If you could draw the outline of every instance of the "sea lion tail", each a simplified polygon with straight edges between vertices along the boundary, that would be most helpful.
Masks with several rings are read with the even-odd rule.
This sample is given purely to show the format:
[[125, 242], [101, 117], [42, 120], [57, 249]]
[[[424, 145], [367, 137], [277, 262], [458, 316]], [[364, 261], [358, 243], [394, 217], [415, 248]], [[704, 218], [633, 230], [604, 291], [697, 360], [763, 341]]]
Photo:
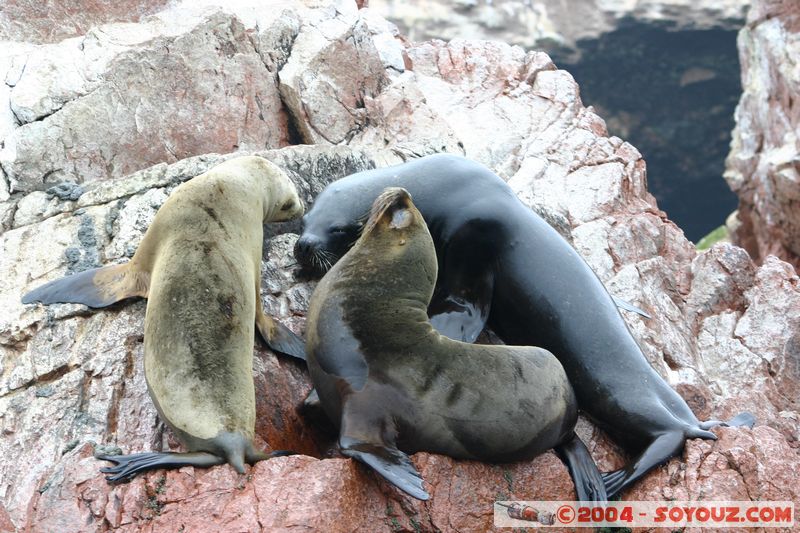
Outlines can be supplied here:
[[256, 450], [254, 447], [251, 439], [239, 433], [221, 433], [214, 439], [216, 447], [219, 449], [219, 455], [225, 458], [230, 465], [240, 474], [245, 473], [245, 463], [252, 464], [259, 461], [281, 456], [291, 455], [295, 452], [278, 450], [268, 453]]
[[61, 278], [45, 284], [24, 295], [21, 302], [27, 304], [38, 302], [46, 304], [61, 303], [79, 303], [95, 308], [105, 307], [123, 299], [134, 297], [146, 297], [148, 292], [148, 277], [131, 269], [128, 263], [116, 265], [112, 265], [88, 270]]
[[240, 474], [245, 473], [245, 455], [249, 445], [249, 439], [239, 433], [222, 433], [217, 435], [213, 440], [215, 445], [219, 451], [219, 455], [225, 458], [228, 463]]

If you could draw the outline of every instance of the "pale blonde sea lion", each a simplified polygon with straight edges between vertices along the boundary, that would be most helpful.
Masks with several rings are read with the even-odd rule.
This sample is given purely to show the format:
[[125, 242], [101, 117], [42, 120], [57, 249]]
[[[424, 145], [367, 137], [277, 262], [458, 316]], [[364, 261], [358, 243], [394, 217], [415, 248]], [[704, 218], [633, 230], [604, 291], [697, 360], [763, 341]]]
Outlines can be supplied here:
[[274, 456], [254, 449], [255, 397], [252, 370], [254, 331], [256, 327], [270, 348], [304, 359], [304, 344], [289, 329], [264, 314], [259, 294], [264, 222], [289, 220], [302, 214], [303, 207], [294, 186], [283, 171], [262, 157], [248, 156], [233, 158], [177, 187], [159, 210], [132, 259], [124, 264], [106, 266], [58, 279], [23, 296], [23, 303], [41, 302], [47, 304], [61, 302], [82, 303], [91, 307], [104, 307], [128, 297], [148, 298], [145, 320], [145, 374], [149, 392], [161, 416], [187, 448], [189, 453], [148, 453], [99, 457], [116, 463], [114, 467], [102, 469], [111, 481], [126, 480], [145, 470], [189, 465], [203, 467], [229, 463], [242, 474], [245, 462], [251, 463]]

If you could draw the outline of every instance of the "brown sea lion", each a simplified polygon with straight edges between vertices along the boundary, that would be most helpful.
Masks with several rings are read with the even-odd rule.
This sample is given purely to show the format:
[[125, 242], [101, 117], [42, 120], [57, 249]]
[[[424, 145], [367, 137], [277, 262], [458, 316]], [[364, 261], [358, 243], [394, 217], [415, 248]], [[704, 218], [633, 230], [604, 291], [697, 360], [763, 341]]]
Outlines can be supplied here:
[[548, 350], [525, 346], [478, 345], [455, 341], [436, 332], [426, 315], [437, 277], [437, 261], [434, 245], [423, 218], [403, 188], [389, 188], [377, 198], [359, 240], [320, 281], [312, 297], [307, 322], [307, 363], [323, 409], [340, 428], [339, 445], [342, 453], [366, 463], [399, 488], [418, 499], [428, 499], [421, 477], [406, 454], [425, 450], [460, 458], [499, 462], [528, 459], [558, 445], [570, 450], [573, 460], [568, 464], [581, 500], [605, 500], [605, 491], [599, 471], [574, 431], [578, 405], [562, 365]]

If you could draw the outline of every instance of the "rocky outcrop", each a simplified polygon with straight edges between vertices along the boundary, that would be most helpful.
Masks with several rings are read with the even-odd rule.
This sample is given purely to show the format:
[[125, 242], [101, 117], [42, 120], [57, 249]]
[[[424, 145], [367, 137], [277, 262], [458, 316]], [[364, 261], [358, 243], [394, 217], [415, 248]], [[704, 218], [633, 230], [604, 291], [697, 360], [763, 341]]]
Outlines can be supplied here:
[[167, 19], [155, 17], [140, 25], [119, 24], [90, 31], [87, 35], [36, 48], [14, 57], [5, 82], [11, 87], [8, 103], [13, 115], [7, 118], [0, 161], [5, 177], [4, 188], [7, 192], [41, 190], [61, 182], [76, 182], [119, 177], [162, 161], [175, 161], [201, 153], [286, 146], [289, 140], [287, 120], [276, 86], [277, 72], [299, 23], [286, 23], [275, 13], [279, 27], [273, 28], [268, 20], [262, 20], [263, 33], [251, 35], [236, 17], [221, 12], [208, 16], [183, 16]]
[[560, 46], [575, 49], [579, 40], [597, 38], [601, 35], [632, 21], [660, 26], [676, 30], [701, 30], [713, 28], [734, 29], [740, 27], [751, 0], [698, 1], [674, 0], [635, 0], [624, 2], [609, 0], [573, 0], [566, 2], [559, 0], [459, 0], [455, 2], [440, 0], [371, 0], [370, 7], [399, 25], [410, 39], [419, 41], [435, 38], [448, 40], [465, 37], [503, 41], [529, 48]]
[[[266, 8], [259, 12], [188, 15], [175, 10], [160, 15], [165, 33], [134, 42], [120, 55], [87, 57], [81, 72], [97, 72], [91, 89], [43, 119], [12, 128], [3, 141], [31, 124], [42, 124], [30, 137], [62, 147], [58, 154], [70, 169], [92, 168], [83, 144], [57, 116], [104, 89], [122, 64], [154, 67], [149, 84], [166, 84], [173, 65], [192, 63], [211, 77], [239, 71], [255, 49], [263, 69], [241, 79], [232, 93], [221, 79], [207, 100], [136, 114], [136, 128], [156, 128], [165, 121], [188, 121], [226, 97], [243, 103], [249, 94], [273, 95], [275, 105], [263, 109], [263, 122], [285, 125], [269, 132], [283, 141], [238, 144], [238, 153], [260, 153], [286, 170], [308, 204], [326, 183], [346, 174], [445, 149], [466, 155], [498, 171], [521, 197], [572, 242], [614, 294], [645, 308], [653, 317], [624, 316], [651, 363], [703, 418], [725, 418], [747, 408], [759, 418], [755, 429], [720, 429], [718, 442], [689, 441], [685, 453], [642, 480], [625, 498], [800, 500], [796, 479], [800, 430], [800, 281], [793, 267], [773, 257], [757, 267], [742, 249], [723, 243], [700, 255], [658, 208], [646, 187], [646, 165], [636, 148], [608, 134], [603, 119], [581, 103], [577, 83], [546, 56], [499, 43], [472, 41], [408, 43], [375, 14], [344, 1], [331, 4]], [[220, 126], [206, 117], [181, 151], [157, 164], [142, 144], [121, 145], [111, 126], [91, 141], [91, 149], [120, 160], [119, 173], [75, 174], [37, 182], [22, 179], [40, 160], [3, 159], [11, 188], [0, 207], [0, 422], [0, 531], [159, 531], [165, 529], [189, 531], [485, 531], [492, 528], [492, 503], [497, 499], [573, 499], [569, 475], [553, 453], [512, 465], [491, 465], [420, 453], [413, 457], [433, 497], [427, 504], [407, 498], [353, 461], [336, 456], [330, 424], [303, 413], [301, 402], [311, 385], [301, 364], [279, 358], [256, 342], [253, 376], [256, 383], [259, 445], [301, 453], [257, 464], [241, 477], [226, 465], [204, 470], [156, 471], [121, 486], [109, 486], [100, 474], [94, 451], [178, 450], [180, 446], [160, 422], [147, 394], [142, 365], [144, 301], [122, 303], [96, 313], [80, 305], [22, 306], [19, 296], [45, 281], [97, 265], [123, 261], [131, 256], [157, 209], [175, 186], [230, 156], [234, 150], [227, 128], [245, 128], [243, 116], [231, 111]], [[262, 297], [266, 310], [300, 333], [313, 283], [294, 279], [291, 250], [299, 225], [295, 222], [268, 226], [269, 240], [262, 268]], [[603, 470], [620, 467], [626, 459], [598, 429], [583, 419], [578, 430]], [[92, 101], [92, 112], [124, 127], [129, 116], [115, 96]], [[51, 78], [52, 102], [78, 85], [67, 75]], [[153, 21], [129, 27], [133, 35], [148, 34]], [[35, 49], [46, 58], [65, 42]], [[30, 57], [25, 46], [8, 68]]]
[[755, 0], [745, 27], [741, 30], [738, 41], [742, 70], [743, 93], [736, 112], [736, 124], [725, 176], [730, 186], [739, 196], [738, 226], [734, 235], [735, 242], [746, 249], [759, 263], [772, 254], [799, 266], [800, 262], [800, 107], [797, 101], [800, 84], [800, 3], [775, 0]]
[[46, 43], [57, 42], [69, 37], [86, 34], [91, 27], [109, 22], [136, 22], [145, 16], [161, 10], [168, 4], [168, 0], [79, 0], [68, 2], [62, 2], [51, 0], [38, 1], [24, 0], [7, 0], [0, 11], [0, 41], [23, 41], [35, 43]]

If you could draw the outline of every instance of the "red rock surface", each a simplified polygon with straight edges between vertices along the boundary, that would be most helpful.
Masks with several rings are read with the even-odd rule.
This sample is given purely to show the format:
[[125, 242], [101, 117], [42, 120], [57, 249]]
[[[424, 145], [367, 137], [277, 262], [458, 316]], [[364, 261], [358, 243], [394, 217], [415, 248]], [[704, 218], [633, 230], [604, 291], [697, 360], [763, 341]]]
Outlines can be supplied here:
[[[197, 100], [185, 108], [165, 95], [165, 108], [144, 114], [115, 107], [133, 88], [121, 85], [114, 98], [91, 100], [103, 91], [81, 91], [120, 75], [117, 65], [154, 65], [153, 83], [169, 79], [170, 48], [152, 44], [185, 41], [180, 53], [212, 80], [228, 79], [228, 68], [257, 52], [265, 72], [219, 88], [248, 96], [256, 85], [275, 97], [271, 106], [253, 99], [267, 123], [287, 124], [268, 133], [291, 143], [302, 138], [317, 145], [258, 151], [288, 171], [307, 203], [330, 181], [346, 174], [445, 149], [481, 161], [506, 179], [518, 195], [570, 240], [613, 293], [646, 309], [653, 319], [624, 314], [630, 328], [654, 368], [683, 395], [701, 418], [725, 418], [749, 409], [759, 418], [755, 429], [718, 429], [719, 441], [688, 441], [685, 453], [647, 476], [623, 498], [789, 500], [800, 503], [796, 472], [800, 471], [800, 281], [793, 266], [772, 256], [757, 266], [740, 247], [720, 244], [700, 255], [658, 208], [646, 187], [646, 164], [635, 147], [607, 133], [603, 119], [581, 103], [578, 84], [545, 55], [494, 42], [470, 41], [408, 43], [374, 13], [343, 0], [218, 13], [198, 20], [173, 9], [163, 26], [131, 25], [124, 52], [87, 57], [82, 71], [100, 75], [83, 81], [34, 69], [27, 75], [52, 82], [28, 85], [32, 92], [0, 92], [0, 97], [33, 120], [25, 125], [6, 124], [0, 161], [0, 440], [0, 529], [27, 531], [491, 531], [495, 499], [570, 499], [575, 496], [567, 471], [551, 451], [528, 463], [492, 465], [421, 453], [413, 457], [433, 498], [425, 503], [409, 499], [354, 461], [335, 456], [331, 426], [304, 415], [300, 406], [311, 385], [300, 364], [279, 358], [256, 343], [254, 364], [260, 445], [302, 453], [259, 463], [240, 476], [228, 466], [153, 472], [124, 485], [108, 486], [92, 450], [179, 450], [178, 443], [159, 421], [145, 386], [142, 359], [144, 302], [132, 302], [93, 312], [80, 305], [22, 306], [19, 295], [64, 273], [129, 258], [157, 209], [175, 186], [230, 156], [211, 153], [184, 159], [191, 151], [125, 177], [89, 176], [77, 197], [41, 192], [51, 161], [11, 147], [22, 136], [57, 147], [96, 132], [71, 120], [74, 106], [151, 131], [179, 110], [185, 113], [174, 135], [218, 100]], [[262, 268], [262, 298], [267, 311], [301, 334], [313, 283], [294, 279], [291, 252], [298, 224], [268, 226], [270, 238]], [[89, 148], [130, 170], [151, 165], [149, 148], [121, 149], [118, 136], [101, 133], [70, 152], [53, 151], [74, 169], [99, 164], [84, 158]], [[577, 428], [603, 471], [621, 467], [626, 459], [601, 431], [583, 419]], [[192, 134], [212, 145], [231, 125], [212, 112]], [[0, 56], [6, 79], [22, 79], [18, 68], [31, 51], [23, 47], [20, 56]], [[39, 50], [42, 59], [61, 50], [59, 43]], [[263, 138], [245, 151], [275, 146]]]

